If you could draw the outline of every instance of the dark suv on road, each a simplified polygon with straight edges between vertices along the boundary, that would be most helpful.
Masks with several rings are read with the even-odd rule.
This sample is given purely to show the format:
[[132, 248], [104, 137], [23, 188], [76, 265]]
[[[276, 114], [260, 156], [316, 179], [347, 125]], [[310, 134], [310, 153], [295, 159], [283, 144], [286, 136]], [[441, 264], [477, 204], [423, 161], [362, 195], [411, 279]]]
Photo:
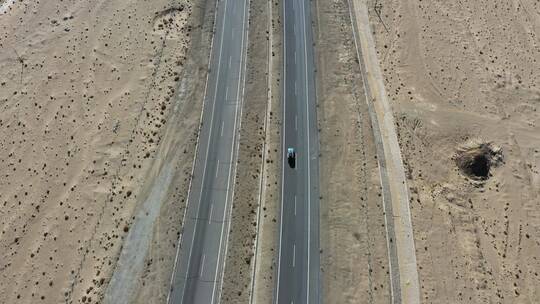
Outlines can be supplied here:
[[296, 153], [294, 149], [294, 148], [291, 147], [287, 149], [287, 159], [288, 163], [291, 168], [295, 168], [296, 157]]

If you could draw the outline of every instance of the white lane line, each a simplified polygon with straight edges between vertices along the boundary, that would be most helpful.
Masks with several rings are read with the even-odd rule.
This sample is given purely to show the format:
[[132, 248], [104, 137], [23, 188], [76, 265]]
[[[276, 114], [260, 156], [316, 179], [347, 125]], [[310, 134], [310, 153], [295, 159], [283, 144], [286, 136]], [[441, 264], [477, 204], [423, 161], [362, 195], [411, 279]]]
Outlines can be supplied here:
[[229, 56], [228, 67], [230, 70], [231, 64], [232, 56]]
[[[220, 42], [220, 47], [218, 60], [217, 79], [215, 84], [215, 88], [212, 107], [212, 113], [210, 122], [210, 126], [212, 126], [215, 112], [215, 106], [217, 95], [219, 80], [219, 76], [220, 72], [223, 46], [224, 34], [227, 12], [227, 6], [228, 0], [225, 0], [224, 5], [224, 17], [222, 27], [221, 37]], [[191, 262], [193, 247], [194, 242], [197, 229], [197, 225], [195, 224], [192, 238], [189, 252], [187, 266], [187, 270], [183, 280], [187, 281], [189, 273], [189, 269]], [[212, 135], [212, 128], [210, 127], [208, 138], [208, 142], [204, 161], [203, 174], [201, 184], [204, 185], [204, 180], [206, 173], [206, 169], [208, 157], [210, 146], [210, 139]], [[199, 214], [203, 191], [204, 187], [201, 186], [198, 203], [197, 210], [197, 215]], [[184, 284], [182, 294], [184, 294], [185, 290], [187, 284]], [[219, 6], [217, 9], [219, 10]]]
[[224, 121], [222, 121], [221, 129], [220, 136], [223, 137], [224, 127]]
[[213, 213], [213, 205], [215, 204], [211, 204], [210, 206], [210, 210], [208, 220], [208, 224], [212, 223], [211, 222], [212, 217]]
[[295, 116], [295, 130], [299, 129], [298, 128], [298, 119], [297, 118], [299, 117]]
[[297, 198], [295, 195], [294, 200], [294, 214], [296, 217], [297, 211]]
[[297, 85], [296, 80], [294, 84], [295, 90], [295, 96], [299, 95], [297, 93]]
[[[236, 164], [233, 164], [233, 157], [239, 148], [239, 144], [236, 137], [237, 133], [236, 125], [238, 121], [238, 111], [240, 108], [240, 117], [242, 117], [242, 102], [237, 102], [234, 120], [233, 133], [233, 138], [231, 145], [232, 152], [231, 153], [229, 170], [228, 175], [227, 188], [225, 206], [223, 214], [223, 220], [225, 222], [228, 203], [229, 191], [232, 187], [232, 193], [231, 197], [234, 197], [234, 182], [231, 187], [230, 176], [235, 175], [236, 169]], [[246, 2], [242, 2], [244, 3], [243, 9], [241, 49], [238, 76], [238, 83], [236, 96], [236, 100], [239, 101], [241, 84], [245, 83], [245, 72], [247, 65], [247, 60], [245, 60], [247, 49], [245, 46], [245, 40], [247, 40], [249, 33], [246, 29], [246, 20], [249, 20], [249, 11], [246, 7]], [[231, 220], [227, 224], [222, 225], [220, 240], [218, 251], [218, 263], [216, 264], [213, 288], [211, 302], [209, 303], [213, 304], [218, 280], [218, 276], [219, 262], [221, 254], [221, 250], [225, 226], [228, 226], [226, 231], [230, 231]], [[221, 271], [220, 286], [217, 300], [218, 304], [220, 301], [223, 283], [224, 271]], [[224, 251], [226, 256], [226, 254], [228, 247], [228, 242], [226, 242]], [[245, 86], [242, 86], [242, 99], [243, 101]], [[224, 270], [226, 266], [226, 259], [224, 259], [223, 266]], [[232, 212], [232, 208], [229, 208], [229, 216]], [[246, 18], [246, 12], [248, 12], [248, 18]], [[241, 120], [239, 124], [241, 128]], [[231, 175], [231, 170], [233, 171]]]
[[225, 100], [228, 101], [228, 96], [229, 88], [227, 85], [226, 89]]
[[[284, 175], [286, 158], [284, 151], [282, 151], [282, 163], [281, 186], [281, 204], [280, 213], [279, 236], [279, 240], [278, 244], [279, 248], [278, 253], [278, 267], [276, 295], [276, 302], [274, 303], [279, 303], [280, 287], [281, 257], [283, 248], [282, 244], [283, 226], [283, 209], [284, 187]], [[286, 97], [287, 77], [286, 68], [287, 64], [286, 47], [286, 32], [287, 20], [285, 12], [286, 2], [285, 0], [282, 5], [283, 9], [283, 43], [283, 54], [285, 54], [283, 60], [283, 75], [284, 79], [283, 84], [283, 104], [282, 102], [283, 110], [282, 145], [283, 148], [285, 145], [285, 134], [284, 130], [286, 130]]]
[[201, 264], [200, 264], [199, 277], [202, 277], [204, 269], [205, 256], [203, 253], [202, 257]]
[[297, 53], [295, 49], [294, 54], [294, 63], [296, 66], [297, 58]]
[[293, 246], [293, 254], [292, 267], [295, 267], [296, 255], [296, 247], [294, 243]]
[[304, 3], [301, 12], [302, 19], [304, 32], [304, 50], [305, 74], [306, 80], [305, 84], [306, 96], [306, 113], [307, 117], [306, 121], [307, 127], [307, 152], [308, 162], [307, 169], [308, 189], [307, 193], [308, 197], [307, 201], [308, 219], [308, 227], [307, 231], [308, 235], [307, 256], [307, 274], [306, 303], [310, 303], [310, 265], [311, 225], [311, 216], [310, 211], [311, 199], [310, 194], [311, 196], [310, 163], [311, 163], [310, 148], [310, 131], [309, 124], [310, 120], [309, 115], [309, 105], [308, 74], [307, 51], [307, 37], [306, 39], [307, 30], [305, 16], [305, 5]]
[[219, 160], [218, 158], [217, 163], [215, 177], [217, 178], [218, 177], [219, 169]]

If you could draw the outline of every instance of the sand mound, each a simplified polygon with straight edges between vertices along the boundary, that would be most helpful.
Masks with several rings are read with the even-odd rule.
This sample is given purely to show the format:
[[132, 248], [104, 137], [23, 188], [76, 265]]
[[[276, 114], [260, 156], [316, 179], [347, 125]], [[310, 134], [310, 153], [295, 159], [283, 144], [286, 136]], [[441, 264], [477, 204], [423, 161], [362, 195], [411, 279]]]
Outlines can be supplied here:
[[457, 165], [461, 171], [463, 173], [470, 178], [477, 180], [487, 180], [490, 176], [490, 169], [502, 163], [502, 152], [501, 148], [494, 146], [492, 143], [479, 141], [470, 141], [459, 148], [456, 154], [455, 159]]

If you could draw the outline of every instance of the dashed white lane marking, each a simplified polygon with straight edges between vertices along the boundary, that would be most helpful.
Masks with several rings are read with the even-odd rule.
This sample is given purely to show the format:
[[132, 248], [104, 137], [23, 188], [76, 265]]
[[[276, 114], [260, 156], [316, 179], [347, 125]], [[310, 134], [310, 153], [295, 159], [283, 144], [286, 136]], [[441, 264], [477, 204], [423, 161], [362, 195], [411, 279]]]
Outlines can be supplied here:
[[232, 56], [229, 56], [228, 67], [230, 70], [231, 64]]
[[297, 213], [297, 199], [295, 195], [294, 200], [294, 215], [298, 214]]
[[203, 253], [202, 258], [200, 266], [199, 276], [202, 277], [202, 276], [204, 269], [205, 256]]
[[297, 116], [295, 116], [295, 130], [299, 129], [296, 127], [298, 127], [298, 123]]
[[222, 121], [221, 129], [220, 136], [223, 137], [224, 127], [224, 121]]
[[228, 99], [228, 93], [229, 89], [228, 85], [226, 89], [226, 93], [225, 96], [226, 94], [225, 98], [226, 102]]
[[215, 177], [217, 178], [219, 170], [219, 160], [218, 158], [217, 163]]
[[295, 267], [296, 253], [296, 247], [294, 243], [293, 248], [293, 254], [292, 267]]
[[210, 210], [208, 220], [209, 225], [211, 222], [212, 217], [213, 213], [213, 204], [210, 205]]

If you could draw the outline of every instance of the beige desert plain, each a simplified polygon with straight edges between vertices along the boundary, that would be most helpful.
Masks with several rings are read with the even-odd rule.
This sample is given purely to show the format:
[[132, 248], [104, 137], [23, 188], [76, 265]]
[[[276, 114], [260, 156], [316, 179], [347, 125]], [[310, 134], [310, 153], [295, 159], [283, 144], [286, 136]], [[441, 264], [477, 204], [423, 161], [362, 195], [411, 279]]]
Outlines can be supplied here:
[[[365, 87], [353, 29], [371, 32], [388, 99], [392, 111], [408, 189], [421, 303], [536, 303], [540, 297], [540, 86], [540, 3], [530, 0], [427, 1], [423, 0], [315, 0], [312, 5], [317, 70], [318, 120], [320, 133], [321, 245], [321, 269], [324, 303], [388, 303], [391, 297], [386, 227], [376, 142]], [[199, 128], [213, 22], [215, 2], [199, 0], [149, 1], [3, 0], [0, 9], [0, 303], [102, 303], [126, 240], [134, 225], [145, 228], [143, 254], [131, 283], [133, 303], [165, 303], [182, 223]], [[223, 303], [271, 303], [276, 269], [274, 265], [278, 225], [280, 137], [281, 1], [251, 0], [250, 26], [246, 88], [237, 179], [245, 188], [235, 192]], [[349, 8], [359, 4], [367, 6], [370, 28], [353, 23], [358, 16]]]

